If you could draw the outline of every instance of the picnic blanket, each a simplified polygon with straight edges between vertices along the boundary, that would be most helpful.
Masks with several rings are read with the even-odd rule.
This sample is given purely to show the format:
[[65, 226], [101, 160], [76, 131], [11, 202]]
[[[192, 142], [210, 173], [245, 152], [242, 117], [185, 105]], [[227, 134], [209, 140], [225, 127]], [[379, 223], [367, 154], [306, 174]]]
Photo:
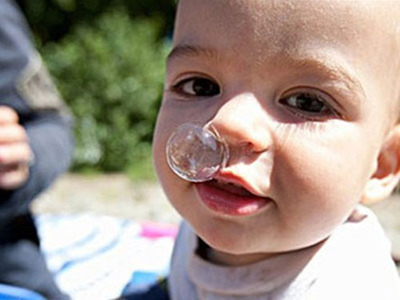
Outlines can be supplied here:
[[139, 289], [154, 283], [158, 278], [168, 274], [170, 257], [172, 253], [173, 243], [177, 233], [177, 225], [138, 222], [107, 216], [85, 213], [86, 214], [63, 215], [54, 215], [48, 214], [36, 216], [36, 220], [44, 254], [49, 267], [61, 289], [67, 293], [75, 300], [107, 300], [116, 298], [125, 293], [127, 289]]

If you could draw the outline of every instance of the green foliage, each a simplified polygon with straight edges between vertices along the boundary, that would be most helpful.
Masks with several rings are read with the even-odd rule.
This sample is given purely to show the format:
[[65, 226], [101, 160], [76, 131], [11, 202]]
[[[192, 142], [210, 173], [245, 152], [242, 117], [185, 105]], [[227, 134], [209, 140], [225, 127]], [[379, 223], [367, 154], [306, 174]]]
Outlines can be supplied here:
[[175, 8], [175, 0], [83, 0], [16, 0], [20, 5], [26, 16], [39, 44], [57, 40], [69, 34], [71, 29], [76, 23], [83, 22], [90, 24], [97, 19], [100, 14], [111, 9], [120, 8], [128, 12], [131, 17], [150, 17], [159, 16], [161, 24], [161, 34], [164, 35], [171, 30], [173, 23]]
[[58, 43], [48, 43], [41, 50], [44, 59], [66, 101], [75, 115], [76, 137], [76, 147], [74, 165], [74, 170], [93, 169], [104, 171], [133, 171], [136, 165], [149, 166], [151, 151], [151, 142], [157, 111], [161, 100], [164, 72], [164, 61], [170, 46], [165, 42], [159, 40], [160, 21], [156, 18], [138, 19], [132, 20], [124, 10], [118, 9], [104, 14], [91, 25], [80, 25]]

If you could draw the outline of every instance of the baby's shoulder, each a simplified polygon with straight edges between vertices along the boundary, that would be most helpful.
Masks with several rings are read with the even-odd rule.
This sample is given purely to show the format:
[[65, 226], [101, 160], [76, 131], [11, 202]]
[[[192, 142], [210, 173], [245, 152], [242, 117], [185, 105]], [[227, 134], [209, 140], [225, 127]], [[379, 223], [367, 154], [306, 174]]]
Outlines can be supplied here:
[[328, 275], [324, 274], [320, 277], [316, 278], [309, 290], [308, 289], [306, 300], [315, 300], [319, 299], [330, 300], [352, 300], [356, 299], [371, 300], [385, 299], [386, 300], [396, 300], [400, 299], [400, 278], [391, 267], [387, 268], [388, 265], [384, 261], [382, 267], [378, 267], [374, 264], [370, 264], [366, 263], [363, 267], [345, 267], [340, 270], [333, 270], [332, 274]]
[[374, 300], [379, 299], [396, 300], [400, 299], [400, 279], [391, 256], [390, 244], [376, 218], [370, 211], [362, 210], [366, 213], [364, 218], [358, 221], [348, 221], [335, 231], [318, 253], [313, 260], [316, 277], [309, 291], [309, 296], [305, 299], [359, 299]]

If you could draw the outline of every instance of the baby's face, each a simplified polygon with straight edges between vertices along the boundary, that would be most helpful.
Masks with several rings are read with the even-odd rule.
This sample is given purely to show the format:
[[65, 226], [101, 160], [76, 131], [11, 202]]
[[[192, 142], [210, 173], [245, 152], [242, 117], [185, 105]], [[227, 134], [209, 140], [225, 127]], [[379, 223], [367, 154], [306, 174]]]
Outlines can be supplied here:
[[[315, 244], [325, 239], [338, 225], [346, 220], [362, 197], [367, 183], [375, 173], [380, 150], [394, 121], [394, 106], [399, 88], [396, 72], [399, 66], [397, 41], [394, 37], [394, 22], [383, 7], [386, 1], [306, 0], [180, 0], [172, 52], [168, 60], [164, 98], [157, 125], [154, 143], [154, 157], [157, 171], [168, 198], [181, 215], [191, 224], [199, 236], [216, 249], [233, 254], [269, 253], [293, 250]], [[168, 167], [165, 155], [166, 141], [174, 129], [185, 122], [210, 123], [216, 128], [228, 145], [231, 156], [226, 167], [219, 172], [216, 179], [205, 183], [191, 183], [178, 178]]]

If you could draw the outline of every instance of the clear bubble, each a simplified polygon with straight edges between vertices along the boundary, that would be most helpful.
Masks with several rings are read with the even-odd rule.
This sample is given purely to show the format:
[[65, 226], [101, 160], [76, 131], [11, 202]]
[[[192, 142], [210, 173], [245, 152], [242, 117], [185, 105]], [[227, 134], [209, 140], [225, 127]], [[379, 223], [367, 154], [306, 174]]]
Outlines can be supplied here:
[[166, 150], [168, 164], [173, 171], [179, 176], [187, 181], [196, 182], [202, 182], [211, 180], [216, 173], [225, 165], [228, 159], [228, 149], [224, 143], [220, 140], [215, 130], [206, 128], [196, 124], [186, 123], [177, 128], [168, 140]]

